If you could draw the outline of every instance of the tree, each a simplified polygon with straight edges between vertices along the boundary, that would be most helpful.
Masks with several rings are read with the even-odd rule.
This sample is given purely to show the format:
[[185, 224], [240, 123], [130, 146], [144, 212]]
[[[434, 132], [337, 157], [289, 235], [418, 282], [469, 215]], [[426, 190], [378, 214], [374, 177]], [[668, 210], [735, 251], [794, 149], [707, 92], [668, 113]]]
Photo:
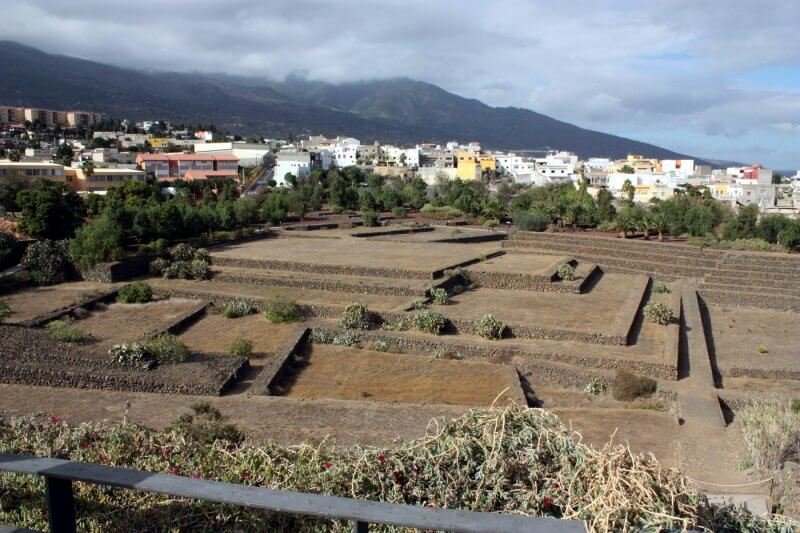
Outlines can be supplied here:
[[781, 174], [777, 172], [773, 172], [772, 175], [772, 181], [771, 179], [772, 184], [781, 184], [783, 180], [783, 176]]
[[288, 212], [288, 207], [287, 196], [285, 191], [277, 190], [267, 194], [260, 210], [260, 215], [263, 220], [275, 225], [281, 223], [286, 219]]
[[255, 199], [248, 197], [240, 197], [234, 204], [234, 209], [236, 217], [237, 223], [241, 225], [245, 225], [255, 223], [258, 219], [258, 206]]
[[310, 184], [303, 184], [297, 189], [288, 194], [288, 205], [290, 209], [302, 219], [303, 219], [307, 212], [311, 210], [320, 209], [322, 204], [322, 189], [318, 186], [314, 186]]
[[685, 225], [690, 235], [694, 237], [700, 237], [712, 232], [714, 225], [714, 219], [713, 214], [709, 208], [701, 205], [697, 205], [687, 210], [684, 219]]
[[35, 181], [31, 188], [20, 191], [17, 196], [17, 201], [22, 211], [18, 228], [21, 232], [33, 237], [57, 240], [71, 237], [76, 229], [81, 225], [85, 208], [82, 200], [74, 191], [65, 185], [47, 180], [42, 179]]
[[632, 205], [635, 193], [635, 188], [632, 183], [630, 179], [626, 179], [623, 184], [621, 191], [625, 196], [628, 203]]
[[12, 150], [9, 152], [8, 159], [12, 162], [19, 162], [21, 159], [21, 153], [17, 150]]
[[800, 251], [800, 220], [792, 220], [782, 231], [779, 238], [779, 243], [790, 251]]
[[757, 223], [759, 212], [757, 205], [748, 205], [741, 207], [737, 216], [727, 224], [726, 224], [721, 237], [725, 240], [730, 240], [747, 239], [756, 237], [757, 231]]
[[773, 244], [778, 242], [781, 234], [789, 225], [791, 221], [788, 217], [778, 214], [773, 215], [768, 215], [764, 216], [759, 220], [756, 233], [758, 237], [763, 239]]
[[614, 198], [612, 193], [605, 189], [599, 191], [597, 198], [597, 217], [600, 222], [608, 222], [613, 221], [616, 215], [616, 209], [613, 204]]
[[635, 169], [631, 166], [627, 164], [620, 168], [619, 172], [621, 173], [628, 174], [633, 174], [635, 173]]
[[359, 202], [359, 196], [355, 184], [352, 173], [348, 175], [335, 170], [329, 171], [328, 178], [330, 185], [330, 201], [334, 208], [340, 210], [353, 210], [358, 208]]
[[69, 242], [69, 255], [73, 262], [83, 269], [89, 269], [101, 262], [118, 260], [123, 254], [121, 229], [113, 222], [106, 217], [100, 217], [81, 227], [76, 233], [75, 238]]
[[70, 166], [71, 163], [74, 157], [74, 151], [71, 145], [65, 142], [58, 146], [55, 153], [55, 159], [65, 166]]
[[95, 168], [94, 162], [91, 160], [86, 160], [81, 163], [81, 168], [86, 176], [88, 178], [93, 175]]
[[620, 232], [621, 237], [626, 238], [629, 231], [634, 231], [641, 226], [641, 220], [643, 217], [643, 211], [640, 207], [634, 206], [628, 206], [619, 212], [616, 218], [616, 225]]
[[661, 210], [659, 205], [653, 205], [646, 214], [647, 224], [648, 228], [657, 232], [659, 241], [664, 241], [664, 234], [668, 229], [668, 222], [666, 214]]
[[14, 179], [10, 179], [0, 182], [0, 207], [4, 208], [6, 212], [15, 212], [20, 210], [19, 204], [17, 202], [17, 194], [24, 188], [21, 181]]

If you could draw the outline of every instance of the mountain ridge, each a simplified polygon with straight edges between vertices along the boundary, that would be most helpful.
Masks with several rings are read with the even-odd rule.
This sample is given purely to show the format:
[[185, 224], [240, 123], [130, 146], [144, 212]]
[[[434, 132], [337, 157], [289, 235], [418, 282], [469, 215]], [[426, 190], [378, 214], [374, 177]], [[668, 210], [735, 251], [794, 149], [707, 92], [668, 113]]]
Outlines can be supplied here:
[[0, 41], [0, 96], [1, 105], [18, 105], [57, 108], [81, 108], [135, 120], [162, 119], [187, 123], [214, 123], [224, 129], [243, 134], [257, 133], [276, 137], [301, 134], [348, 135], [367, 141], [410, 143], [477, 140], [486, 148], [516, 150], [548, 147], [572, 151], [583, 157], [593, 156], [618, 158], [633, 153], [662, 158], [687, 158], [691, 157], [659, 146], [579, 127], [527, 109], [512, 107], [492, 107], [477, 100], [453, 94], [435, 85], [405, 77], [334, 84], [291, 77], [278, 81], [214, 74], [143, 71], [49, 53], [12, 41]]

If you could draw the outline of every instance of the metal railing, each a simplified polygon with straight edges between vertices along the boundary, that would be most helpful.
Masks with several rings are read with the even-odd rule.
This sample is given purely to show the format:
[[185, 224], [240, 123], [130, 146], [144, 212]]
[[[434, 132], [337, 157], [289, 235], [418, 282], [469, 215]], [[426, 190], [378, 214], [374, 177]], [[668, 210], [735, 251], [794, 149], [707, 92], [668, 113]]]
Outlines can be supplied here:
[[510, 533], [523, 532], [584, 532], [585, 528], [582, 522], [550, 518], [431, 508], [271, 489], [134, 470], [66, 460], [22, 455], [0, 454], [0, 471], [43, 476], [45, 481], [47, 506], [51, 533], [75, 532], [77, 520], [73, 485], [75, 481], [232, 505], [255, 509], [353, 522], [353, 532], [359, 533], [368, 532], [369, 523], [441, 531]]

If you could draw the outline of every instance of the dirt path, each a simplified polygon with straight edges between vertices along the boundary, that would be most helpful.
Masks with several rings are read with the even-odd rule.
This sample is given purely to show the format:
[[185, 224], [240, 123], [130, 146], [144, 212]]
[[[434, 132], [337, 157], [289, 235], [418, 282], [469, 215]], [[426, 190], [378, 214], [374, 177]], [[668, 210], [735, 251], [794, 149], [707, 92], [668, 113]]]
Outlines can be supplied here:
[[753, 482], [738, 466], [742, 457], [742, 442], [736, 427], [727, 427], [722, 413], [715, 386], [695, 285], [688, 281], [681, 281], [677, 288], [682, 291], [684, 318], [684, 334], [681, 340], [682, 378], [673, 387], [677, 393], [682, 423], [678, 432], [678, 454], [682, 472], [691, 479], [704, 482], [699, 484], [700, 488], [711, 493], [754, 493], [760, 491], [758, 486], [733, 487]]

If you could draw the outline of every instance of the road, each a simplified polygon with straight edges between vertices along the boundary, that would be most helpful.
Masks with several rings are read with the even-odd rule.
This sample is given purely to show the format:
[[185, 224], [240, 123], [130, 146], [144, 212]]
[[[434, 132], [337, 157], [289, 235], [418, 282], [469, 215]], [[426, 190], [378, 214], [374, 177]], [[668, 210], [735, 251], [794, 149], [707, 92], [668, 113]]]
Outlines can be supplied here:
[[249, 186], [247, 186], [243, 192], [243, 196], [248, 196], [255, 195], [263, 191], [268, 186], [268, 182], [273, 179], [274, 173], [274, 166], [269, 168], [264, 168], [256, 179], [251, 182]]

